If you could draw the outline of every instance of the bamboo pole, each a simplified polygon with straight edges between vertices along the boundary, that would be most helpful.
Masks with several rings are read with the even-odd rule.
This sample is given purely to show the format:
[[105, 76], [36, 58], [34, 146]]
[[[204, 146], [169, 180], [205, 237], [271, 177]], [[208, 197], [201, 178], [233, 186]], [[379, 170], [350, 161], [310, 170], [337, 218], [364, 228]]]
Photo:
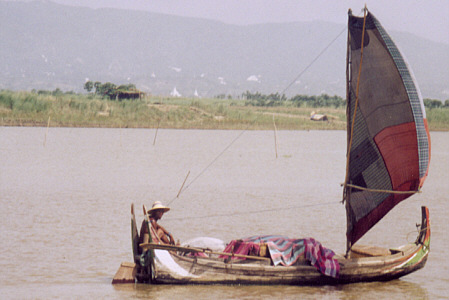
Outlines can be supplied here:
[[[356, 189], [365, 191], [381, 193], [396, 194], [417, 194], [422, 192], [420, 190], [416, 191], [398, 191], [379, 189], [375, 189], [367, 188], [351, 184], [346, 184], [347, 187], [350, 187]], [[341, 185], [344, 186], [344, 184]]]
[[[346, 170], [344, 186], [344, 196], [342, 202], [343, 203], [347, 201], [345, 205], [348, 212], [349, 203], [349, 199], [351, 192], [350, 188], [348, 191], [349, 172], [349, 168], [351, 153], [351, 149], [353, 141], [353, 134], [356, 116], [358, 106], [359, 96], [359, 87], [362, 68], [363, 59], [364, 43], [366, 23], [367, 12], [367, 8], [365, 3], [363, 22], [361, 43], [360, 58], [357, 81], [356, 90], [356, 97], [351, 125], [349, 134], [349, 138], [347, 152], [346, 166]], [[353, 245], [349, 238], [347, 236], [346, 245], [346, 252], [345, 256], [348, 257], [350, 251]], [[349, 215], [347, 212], [347, 220], [349, 220]], [[348, 107], [348, 117], [349, 115], [349, 105]], [[349, 35], [349, 29], [348, 31], [348, 37]], [[351, 75], [352, 78], [352, 72]]]
[[119, 138], [120, 148], [122, 148], [122, 127], [120, 123], [119, 130]]
[[46, 145], [46, 141], [49, 128], [50, 122], [50, 117], [51, 119], [50, 115], [48, 119], [47, 126], [46, 133], [45, 133], [43, 146], [45, 147]]
[[179, 190], [178, 194], [177, 194], [176, 198], [178, 198], [180, 194], [181, 193], [185, 183], [190, 173], [190, 170], [189, 170], [181, 187]]
[[274, 114], [271, 116], [273, 117], [274, 133], [275, 150], [276, 155], [276, 159], [278, 158], [277, 143], [277, 128], [275, 123]]

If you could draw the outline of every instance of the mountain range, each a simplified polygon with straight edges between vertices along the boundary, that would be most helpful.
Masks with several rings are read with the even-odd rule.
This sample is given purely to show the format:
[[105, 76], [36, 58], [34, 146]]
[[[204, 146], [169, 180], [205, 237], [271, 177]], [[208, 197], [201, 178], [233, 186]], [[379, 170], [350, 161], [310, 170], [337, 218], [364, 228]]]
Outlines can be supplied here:
[[[300, 94], [316, 95], [323, 94], [345, 96], [346, 33], [345, 24], [335, 24], [321, 21], [248, 25], [231, 25], [216, 21], [167, 15], [149, 12], [103, 8], [97, 9], [61, 5], [48, 1], [38, 1], [30, 2], [8, 1], [0, 3], [0, 89], [25, 90], [38, 89], [82, 92], [86, 80], [124, 84], [133, 83], [142, 91], [156, 95], [168, 95], [175, 90], [183, 96], [213, 97], [219, 95], [230, 95], [235, 98], [247, 91], [265, 93], [284, 93], [288, 96]], [[425, 98], [449, 99], [449, 45], [430, 41], [405, 32], [389, 32], [407, 57]]]

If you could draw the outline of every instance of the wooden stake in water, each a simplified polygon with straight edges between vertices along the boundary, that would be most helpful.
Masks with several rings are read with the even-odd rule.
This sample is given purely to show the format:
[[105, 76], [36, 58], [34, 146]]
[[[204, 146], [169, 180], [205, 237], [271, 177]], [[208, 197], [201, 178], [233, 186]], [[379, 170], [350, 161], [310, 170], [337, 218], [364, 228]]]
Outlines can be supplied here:
[[46, 141], [49, 128], [50, 120], [50, 115], [48, 119], [47, 126], [46, 133], [45, 133], [43, 146], [45, 147], [46, 145]]
[[273, 116], [273, 120], [274, 130], [274, 134], [275, 148], [276, 158], [278, 158], [277, 143], [277, 130], [274, 117], [274, 113]]
[[122, 146], [122, 128], [120, 123], [119, 130], [119, 135], [120, 149]]
[[157, 135], [159, 127], [161, 120], [159, 120], [158, 123], [155, 134], [153, 142], [153, 147], [155, 144]]

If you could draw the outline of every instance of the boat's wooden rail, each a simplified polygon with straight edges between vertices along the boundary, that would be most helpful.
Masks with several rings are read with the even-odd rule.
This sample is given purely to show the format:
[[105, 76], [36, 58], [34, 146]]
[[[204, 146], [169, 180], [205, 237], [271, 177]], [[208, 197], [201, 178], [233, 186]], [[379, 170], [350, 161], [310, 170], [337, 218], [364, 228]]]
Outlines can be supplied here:
[[271, 258], [258, 256], [246, 255], [231, 253], [223, 252], [219, 252], [213, 251], [209, 249], [190, 247], [186, 247], [173, 245], [169, 245], [150, 243], [143, 243], [139, 245], [145, 250], [152, 249], [156, 249], [163, 250], [180, 252], [189, 253], [204, 253], [208, 255], [216, 255], [232, 257], [241, 258], [260, 261], [271, 262]]

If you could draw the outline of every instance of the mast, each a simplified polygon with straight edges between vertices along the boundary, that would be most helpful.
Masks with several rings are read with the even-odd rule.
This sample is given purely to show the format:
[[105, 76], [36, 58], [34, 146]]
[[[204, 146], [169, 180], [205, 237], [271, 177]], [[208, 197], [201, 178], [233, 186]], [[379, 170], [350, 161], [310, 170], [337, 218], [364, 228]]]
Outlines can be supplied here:
[[[352, 16], [352, 10], [348, 9], [348, 30], [347, 47], [346, 70], [346, 76], [347, 84], [346, 88], [347, 110], [347, 151], [346, 174], [345, 178], [343, 202], [345, 202], [347, 221], [347, 231], [346, 254], [347, 256], [352, 246], [352, 243], [348, 237], [349, 229], [350, 231], [349, 224], [351, 224], [351, 219], [352, 214], [350, 210], [350, 197], [352, 188], [347, 185], [350, 184], [349, 168], [351, 156], [351, 149], [353, 140], [354, 128], [359, 98], [359, 86], [362, 67], [364, 44], [367, 9], [365, 4], [364, 11], [360, 57], [360, 61], [357, 80], [356, 93], [354, 108], [355, 111], [351, 112], [352, 102], [351, 95], [351, 86], [352, 74], [350, 64], [351, 66], [351, 49], [350, 45], [351, 41], [351, 37], [349, 29], [350, 16]], [[351, 113], [352, 113], [352, 120], [351, 117]]]
[[[351, 70], [350, 66], [351, 62], [350, 55], [351, 48], [350, 47], [349, 19], [349, 18], [348, 19], [348, 25], [347, 42], [346, 65], [346, 100], [347, 108], [346, 106], [347, 124], [347, 133], [350, 133], [350, 122], [349, 118], [350, 112], [349, 100], [350, 94], [350, 86]], [[348, 213], [350, 193], [347, 186], [348, 176], [348, 160], [347, 162], [346, 175], [343, 192], [343, 197], [342, 201], [345, 205], [346, 212], [347, 224], [350, 222]], [[351, 245], [349, 240], [350, 239], [346, 238], [346, 254], [347, 256], [350, 249], [351, 249]], [[350, 135], [347, 134], [347, 157], [349, 152]], [[352, 15], [352, 11], [350, 8], [348, 11], [348, 15]]]

